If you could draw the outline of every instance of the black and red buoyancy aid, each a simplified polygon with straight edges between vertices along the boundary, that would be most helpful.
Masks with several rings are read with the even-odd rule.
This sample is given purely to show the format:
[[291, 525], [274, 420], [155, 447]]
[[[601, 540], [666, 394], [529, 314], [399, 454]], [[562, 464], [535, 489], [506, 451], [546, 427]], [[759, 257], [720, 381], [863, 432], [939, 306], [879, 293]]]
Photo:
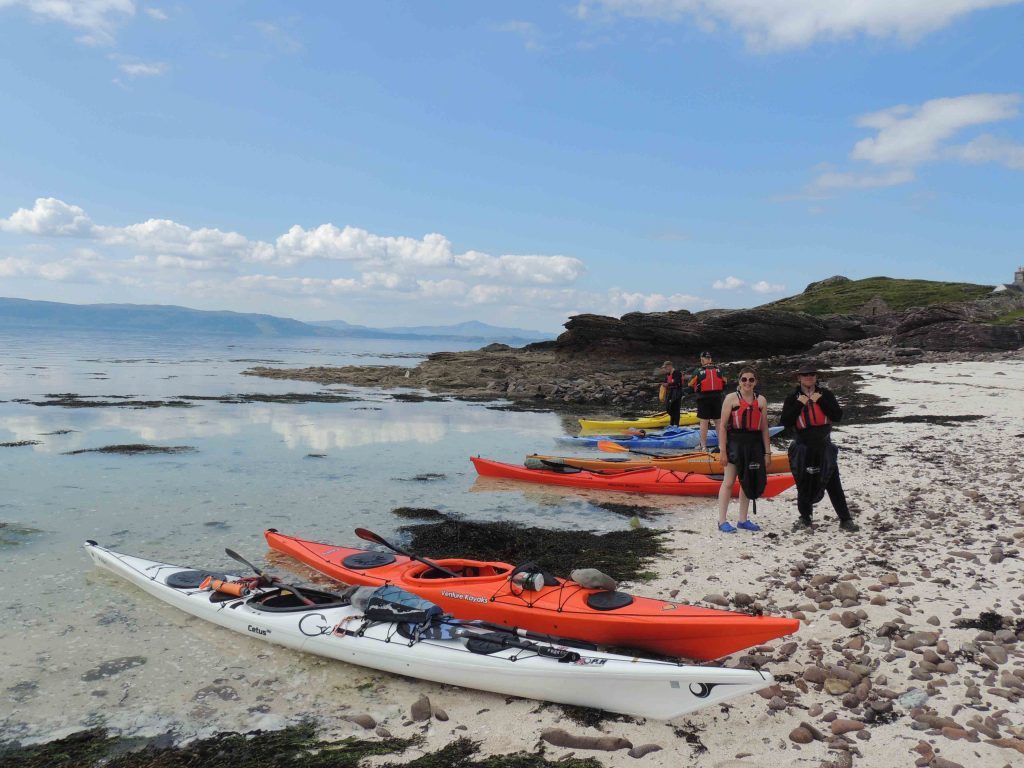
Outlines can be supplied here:
[[832, 423], [818, 402], [809, 401], [804, 406], [796, 420], [795, 427], [799, 431], [812, 427], [816, 427], [828, 425]]
[[725, 386], [725, 382], [720, 370], [717, 366], [707, 366], [700, 369], [696, 377], [695, 391], [701, 393], [708, 393], [719, 392], [723, 390]]
[[747, 402], [742, 396], [738, 394], [738, 404], [731, 413], [729, 428], [736, 431], [759, 432], [761, 428], [762, 412], [759, 403], [759, 398], [756, 394], [752, 402]]

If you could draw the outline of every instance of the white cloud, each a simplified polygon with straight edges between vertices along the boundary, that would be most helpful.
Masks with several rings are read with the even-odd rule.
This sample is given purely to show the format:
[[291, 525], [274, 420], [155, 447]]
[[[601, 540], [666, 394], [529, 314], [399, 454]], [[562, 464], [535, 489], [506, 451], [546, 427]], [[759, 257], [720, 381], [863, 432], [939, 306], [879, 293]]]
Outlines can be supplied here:
[[814, 192], [824, 193], [845, 189], [860, 189], [881, 188], [901, 185], [912, 181], [915, 177], [914, 171], [907, 169], [898, 169], [885, 173], [875, 174], [848, 172], [828, 172], [820, 174], [811, 185], [809, 191]]
[[686, 294], [672, 294], [668, 295], [657, 293], [648, 294], [637, 292], [628, 292], [616, 288], [609, 290], [604, 302], [610, 313], [618, 315], [636, 311], [647, 312], [659, 312], [710, 306], [710, 302], [699, 297]]
[[133, 0], [0, 0], [0, 9], [7, 7], [23, 7], [36, 17], [45, 20], [63, 23], [86, 32], [77, 39], [82, 43], [90, 45], [111, 45], [114, 41], [114, 32], [118, 23], [126, 17], [132, 17], [135, 12], [135, 4]]
[[882, 38], [899, 38], [905, 41], [913, 41], [949, 25], [959, 18], [975, 11], [1018, 4], [1023, 0], [837, 0], [582, 0], [577, 7], [577, 16], [584, 19], [602, 15], [638, 17], [673, 23], [688, 19], [707, 32], [714, 31], [719, 23], [728, 25], [744, 35], [749, 47], [761, 50], [775, 50], [804, 47], [820, 40], [850, 39], [859, 36]]
[[315, 259], [363, 262], [372, 267], [417, 272], [422, 269], [453, 270], [491, 279], [525, 283], [547, 284], [573, 282], [584, 272], [584, 264], [576, 258], [563, 256], [515, 255], [492, 256], [475, 250], [456, 255], [450, 241], [442, 235], [433, 232], [419, 239], [402, 236], [380, 236], [359, 228], [348, 226], [340, 228], [332, 224], [324, 224], [308, 231], [297, 224], [276, 240], [276, 255], [279, 262], [289, 264]]
[[8, 219], [0, 219], [0, 231], [49, 236], [61, 236], [92, 237], [95, 227], [82, 208], [65, 203], [55, 198], [38, 198], [32, 209], [19, 208]]
[[1024, 170], [1024, 145], [1015, 143], [986, 134], [978, 137], [964, 145], [950, 148], [949, 152], [950, 156], [968, 163], [978, 163], [995, 162], [1014, 170]]
[[734, 290], [744, 286], [746, 282], [733, 276], [729, 276], [724, 279], [715, 280], [712, 286], [713, 289], [720, 290]]
[[930, 100], [916, 107], [901, 105], [863, 116], [858, 121], [858, 125], [878, 129], [878, 135], [857, 142], [851, 154], [853, 160], [864, 160], [877, 165], [897, 165], [911, 167], [933, 160], [937, 157], [940, 144], [965, 128], [1010, 119], [1018, 115], [1019, 94], [973, 94], [964, 96]]
[[712, 288], [716, 290], [736, 290], [742, 288], [748, 288], [757, 293], [777, 293], [785, 290], [785, 285], [781, 284], [773, 283], [763, 280], [751, 283], [738, 278], [734, 276], [727, 276], [726, 278], [713, 281]]
[[948, 160], [972, 163], [996, 162], [1014, 170], [1024, 170], [1024, 146], [988, 135], [980, 136], [960, 145], [950, 143], [958, 134], [970, 128], [1013, 119], [1019, 116], [1020, 93], [996, 94], [981, 93], [929, 100], [918, 105], [899, 105], [861, 116], [857, 121], [858, 126], [875, 129], [876, 135], [856, 141], [850, 155], [851, 160], [867, 163], [882, 170], [876, 172], [827, 170], [820, 172], [799, 197], [812, 199], [826, 197], [837, 191], [891, 187], [910, 183], [916, 178], [915, 169], [925, 164]]
[[155, 7], [148, 7], [144, 9], [146, 14], [156, 21], [166, 21], [169, 17], [162, 9]]
[[253, 27], [259, 31], [263, 37], [274, 45], [279, 50], [284, 53], [294, 54], [302, 51], [304, 47], [301, 41], [294, 35], [284, 30], [279, 26], [272, 22], [253, 22]]
[[531, 22], [516, 20], [511, 20], [494, 25], [497, 31], [516, 35], [521, 39], [524, 46], [527, 50], [538, 50], [542, 47], [539, 41], [539, 32], [537, 26]]
[[[0, 231], [30, 238], [49, 238], [49, 243], [25, 242], [18, 253], [0, 257], [0, 277], [129, 286], [151, 297], [187, 303], [198, 298], [220, 306], [265, 307], [270, 304], [298, 313], [359, 301], [368, 306], [404, 306], [407, 313], [429, 305], [442, 310], [488, 306], [506, 314], [518, 313], [528, 322], [530, 318], [560, 316], [574, 310], [619, 315], [627, 312], [706, 308], [710, 302], [694, 295], [634, 292], [617, 288], [606, 291], [581, 290], [573, 285], [586, 271], [581, 259], [559, 255], [516, 254], [491, 255], [474, 249], [459, 253], [445, 236], [434, 232], [421, 238], [378, 235], [356, 227], [323, 224], [306, 230], [297, 224], [272, 242], [250, 239], [240, 233], [212, 228], [195, 228], [167, 219], [151, 219], [123, 226], [96, 224], [82, 208], [54, 198], [39, 198], [31, 208], [20, 208], [0, 222]], [[68, 246], [76, 238], [89, 247]]]
[[166, 63], [160, 62], [147, 63], [143, 62], [126, 62], [118, 65], [122, 72], [132, 77], [148, 77], [161, 75], [167, 72], [169, 67]]

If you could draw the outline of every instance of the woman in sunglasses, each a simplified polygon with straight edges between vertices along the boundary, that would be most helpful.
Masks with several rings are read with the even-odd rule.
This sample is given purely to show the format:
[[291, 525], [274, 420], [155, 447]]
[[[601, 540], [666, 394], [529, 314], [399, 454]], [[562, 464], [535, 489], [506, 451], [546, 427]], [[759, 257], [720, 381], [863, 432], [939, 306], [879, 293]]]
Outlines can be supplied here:
[[[735, 533], [738, 528], [759, 532], [760, 526], [747, 519], [750, 496], [757, 497], [763, 489], [765, 483], [758, 478], [766, 478], [765, 468], [771, 460], [771, 447], [767, 415], [767, 405], [765, 397], [756, 393], [757, 374], [752, 367], [744, 367], [740, 372], [738, 389], [725, 397], [721, 413], [718, 436], [721, 463], [724, 468], [724, 475], [719, 494], [719, 530], [726, 533]], [[747, 482], [742, 482], [739, 494], [739, 521], [736, 527], [727, 521], [727, 512], [734, 484], [740, 472], [742, 466]], [[756, 490], [748, 496], [744, 486]]]

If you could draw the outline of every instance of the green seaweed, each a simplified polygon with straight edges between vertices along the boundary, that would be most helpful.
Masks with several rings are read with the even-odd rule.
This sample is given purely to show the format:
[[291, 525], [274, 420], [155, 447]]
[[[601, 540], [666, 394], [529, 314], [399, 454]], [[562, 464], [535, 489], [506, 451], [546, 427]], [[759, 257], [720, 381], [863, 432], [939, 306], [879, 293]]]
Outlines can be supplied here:
[[[197, 768], [358, 768], [370, 757], [400, 754], [421, 740], [393, 738], [367, 740], [351, 737], [337, 741], [318, 741], [313, 723], [304, 723], [277, 731], [226, 732], [178, 746], [167, 746], [168, 736], [145, 741], [110, 735], [103, 727], [81, 731], [64, 738], [38, 745], [22, 746], [16, 743], [0, 744], [0, 764], [31, 768]], [[480, 744], [463, 736], [434, 752], [422, 755], [411, 762], [388, 763], [384, 766], [412, 766], [416, 768], [603, 768], [594, 758], [570, 758], [554, 761], [546, 760], [542, 746], [535, 754], [523, 752], [476, 758]]]
[[445, 515], [436, 509], [428, 508], [406, 507], [399, 507], [392, 510], [392, 514], [407, 519], [432, 520], [445, 519]]
[[525, 527], [509, 522], [483, 522], [460, 521], [445, 516], [441, 522], [404, 526], [401, 530], [411, 536], [410, 550], [422, 555], [437, 558], [454, 557], [522, 563], [531, 561], [557, 575], [567, 576], [573, 568], [590, 567], [604, 571], [617, 580], [634, 581], [650, 574], [645, 567], [663, 554], [666, 531], [646, 528], [599, 533], [575, 530], [553, 530], [534, 527]]
[[190, 446], [159, 446], [144, 444], [124, 444], [122, 445], [110, 445], [92, 449], [81, 449], [64, 452], [64, 455], [77, 455], [87, 453], [96, 453], [130, 455], [151, 454], [175, 454], [194, 453], [198, 450]]
[[22, 544], [34, 535], [42, 533], [40, 529], [33, 528], [0, 521], [0, 546], [14, 546]]
[[109, 735], [101, 728], [79, 732], [60, 740], [23, 747], [16, 744], [0, 745], [0, 764], [17, 765], [21, 768], [132, 768], [261, 768], [268, 766], [306, 768], [356, 768], [369, 756], [402, 753], [414, 740], [392, 738], [372, 741], [349, 738], [334, 742], [316, 740], [316, 727], [310, 722], [275, 731], [257, 731], [247, 734], [227, 732], [179, 746], [164, 746], [165, 739], [156, 739], [139, 749], [137, 741]]
[[479, 752], [479, 744], [463, 736], [434, 753], [426, 754], [410, 762], [404, 763], [386, 763], [384, 768], [449, 768], [602, 768], [602, 764], [593, 758], [568, 758], [552, 761], [545, 758], [543, 747], [534, 753], [519, 752], [503, 755], [488, 756], [476, 759], [473, 757]]

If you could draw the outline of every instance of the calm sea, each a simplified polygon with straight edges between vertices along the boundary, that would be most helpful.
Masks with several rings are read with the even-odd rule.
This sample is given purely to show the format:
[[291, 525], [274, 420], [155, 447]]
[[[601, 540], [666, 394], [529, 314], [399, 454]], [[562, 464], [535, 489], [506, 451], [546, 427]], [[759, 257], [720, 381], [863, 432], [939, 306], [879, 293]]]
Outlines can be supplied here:
[[[280, 665], [257, 710], [262, 728], [308, 716], [330, 717], [308, 700], [302, 682], [315, 668], [335, 686], [358, 691], [368, 709], [402, 706], [387, 696], [388, 677], [333, 663], [326, 672], [312, 661], [198, 623], [91, 569], [79, 545], [85, 539], [151, 559], [238, 570], [222, 552], [227, 545], [261, 563], [267, 551], [261, 533], [267, 527], [332, 542], [359, 545], [352, 528], [360, 525], [401, 541], [393, 507], [428, 507], [471, 520], [507, 520], [526, 526], [611, 530], [625, 527], [627, 520], [594, 504], [590, 495], [477, 479], [468, 457], [475, 454], [518, 463], [527, 452], [557, 452], [553, 439], [572, 421], [549, 413], [510, 412], [474, 402], [395, 402], [389, 392], [242, 376], [253, 365], [293, 367], [363, 364], [415, 365], [437, 342], [332, 339], [240, 340], [82, 334], [0, 333], [0, 443], [35, 442], [23, 447], [0, 447], [0, 576], [6, 597], [0, 631], [0, 740], [50, 738], [97, 722], [140, 735], [173, 728], [184, 735], [253, 726], [253, 697], [240, 692], [211, 706], [195, 693], [215, 679], [233, 680], [236, 692], [250, 682], [246, 672], [231, 672], [242, 657], [258, 653]], [[347, 394], [355, 399], [339, 403], [227, 403], [201, 399], [191, 408], [132, 408], [131, 401], [244, 394], [325, 393]], [[76, 450], [135, 443], [193, 448], [194, 452], [171, 455], [67, 454]], [[38, 406], [51, 394], [70, 394], [126, 403], [126, 407]], [[97, 681], [90, 672], [109, 660], [139, 656], [147, 662]], [[677, 511], [688, 502], [647, 499], [639, 503]]]

